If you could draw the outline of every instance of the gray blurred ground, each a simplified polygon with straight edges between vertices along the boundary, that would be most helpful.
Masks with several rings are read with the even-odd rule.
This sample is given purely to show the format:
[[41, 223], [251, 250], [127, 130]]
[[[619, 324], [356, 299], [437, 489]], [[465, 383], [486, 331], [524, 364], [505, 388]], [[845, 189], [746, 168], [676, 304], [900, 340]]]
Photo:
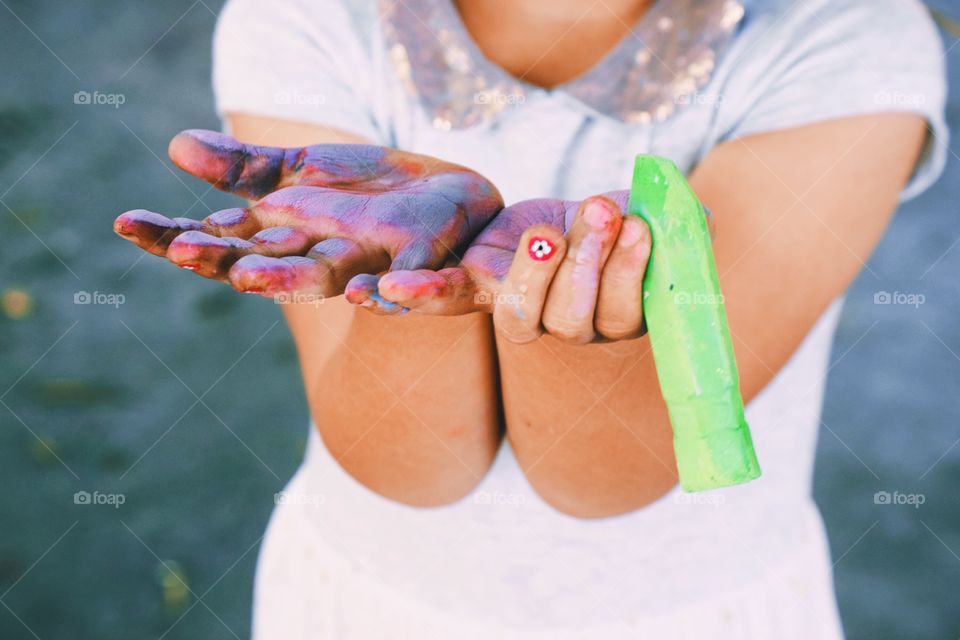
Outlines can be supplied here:
[[[209, 89], [210, 37], [220, 2], [180, 0], [147, 3], [2, 0], [0, 12], [0, 292], [0, 576], [0, 639], [247, 638], [254, 559], [274, 497], [299, 462], [307, 416], [292, 345], [274, 304], [239, 296], [142, 254], [111, 234], [111, 220], [121, 210], [145, 206], [198, 218], [235, 201], [174, 170], [164, 157], [167, 139], [185, 127], [217, 128]], [[957, 157], [952, 157], [947, 175], [934, 190], [903, 208], [869, 266], [850, 293], [835, 347], [817, 466], [816, 495], [828, 523], [842, 612], [850, 639], [946, 639], [960, 636], [960, 514], [957, 491], [960, 481], [960, 303]], [[122, 106], [74, 104], [75, 91], [123, 94]], [[924, 295], [920, 307], [873, 304], [877, 291]], [[874, 504], [876, 491], [924, 495], [923, 506]], [[124, 505], [74, 504], [77, 491], [124, 495]], [[124, 296], [123, 305], [74, 304], [81, 292], [103, 296]], [[951, 76], [960, 81], [959, 46], [950, 52]], [[960, 124], [960, 114], [951, 106], [951, 124]]]

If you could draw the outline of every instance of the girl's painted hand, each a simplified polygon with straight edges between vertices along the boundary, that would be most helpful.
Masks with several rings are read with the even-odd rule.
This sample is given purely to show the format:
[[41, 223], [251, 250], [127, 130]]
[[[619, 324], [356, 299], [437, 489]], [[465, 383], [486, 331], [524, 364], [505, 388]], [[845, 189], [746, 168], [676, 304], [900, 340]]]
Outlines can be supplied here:
[[493, 313], [495, 326], [502, 337], [516, 343], [530, 342], [545, 332], [572, 343], [628, 339], [642, 335], [642, 283], [650, 250], [650, 236], [646, 224], [636, 216], [624, 215], [628, 191], [592, 197], [582, 202], [542, 199], [522, 202], [504, 209], [475, 240], [458, 266], [441, 270], [397, 271], [382, 278], [379, 288], [381, 297], [398, 305], [433, 314], [454, 314], [482, 311]]
[[246, 145], [217, 132], [194, 130], [179, 133], [170, 143], [169, 154], [175, 165], [223, 190], [256, 201], [248, 207], [217, 211], [202, 221], [167, 217], [145, 210], [129, 211], [116, 218], [114, 231], [146, 250], [203, 276], [228, 282], [238, 290], [269, 296], [291, 292], [328, 297], [347, 291], [354, 300], [369, 300], [375, 310], [392, 311], [390, 303], [377, 300], [377, 274], [384, 271], [438, 268], [469, 243], [503, 205], [499, 192], [489, 181], [469, 169], [428, 157], [370, 145], [328, 144], [289, 149]]

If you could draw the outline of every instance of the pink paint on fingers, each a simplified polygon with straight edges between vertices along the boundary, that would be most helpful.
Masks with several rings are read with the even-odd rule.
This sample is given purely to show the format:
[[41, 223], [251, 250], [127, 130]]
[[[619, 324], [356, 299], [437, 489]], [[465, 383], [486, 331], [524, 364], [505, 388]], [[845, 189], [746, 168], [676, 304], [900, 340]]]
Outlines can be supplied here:
[[447, 288], [446, 280], [437, 272], [426, 270], [415, 270], [411, 271], [398, 271], [386, 274], [380, 279], [378, 289], [381, 296], [388, 300], [405, 306], [416, 305], [442, 296]]
[[171, 241], [183, 232], [202, 229], [204, 225], [197, 221], [185, 218], [168, 218], [160, 214], [144, 210], [133, 210], [122, 214], [114, 221], [114, 231], [122, 237], [135, 243], [142, 248], [149, 252], [160, 256], [164, 255]]
[[[114, 225], [117, 233], [153, 254], [169, 257], [175, 264], [207, 277], [228, 278], [236, 289], [263, 294], [304, 290], [336, 296], [343, 290], [343, 282], [359, 273], [368, 277], [349, 281], [346, 292], [350, 301], [393, 313], [401, 307], [380, 296], [374, 275], [386, 270], [437, 268], [460, 261], [460, 250], [504, 207], [501, 196], [489, 181], [469, 169], [427, 157], [371, 145], [327, 144], [293, 149], [253, 146], [213, 131], [189, 130], [177, 135], [170, 143], [170, 156], [178, 167], [236, 195], [259, 200], [249, 208], [233, 208], [215, 212], [202, 222], [169, 218], [142, 210], [125, 213]], [[414, 298], [437, 296], [426, 289], [409, 292]], [[204, 232], [187, 235], [166, 255], [173, 240], [188, 231]], [[313, 247], [316, 251], [313, 257], [303, 256]]]
[[242, 144], [230, 136], [218, 132], [201, 130], [189, 130], [180, 133], [171, 140], [168, 150], [171, 160], [181, 169], [212, 184], [218, 189], [234, 193], [245, 197], [258, 198], [274, 190], [279, 185], [289, 158], [296, 155], [298, 151]]
[[207, 277], [218, 277], [223, 276], [233, 263], [253, 247], [253, 243], [237, 238], [221, 238], [198, 231], [188, 231], [181, 234], [170, 243], [166, 256], [171, 262], [182, 268], [196, 272]]
[[349, 281], [344, 291], [347, 301], [381, 315], [403, 315], [410, 309], [381, 297], [379, 290], [380, 277], [370, 274], [359, 274]]
[[204, 222], [220, 236], [248, 237], [260, 230], [260, 226], [256, 218], [249, 209], [238, 208], [232, 208], [215, 212], [206, 218]]
[[617, 214], [603, 199], [591, 199], [585, 206], [583, 217], [592, 230], [603, 231], [612, 223]]
[[585, 237], [576, 251], [575, 264], [572, 273], [572, 303], [571, 310], [576, 319], [584, 319], [590, 316], [594, 310], [599, 289], [600, 270], [600, 262], [603, 250], [603, 236], [599, 233], [590, 233]]
[[232, 285], [239, 291], [247, 293], [255, 293], [269, 297], [284, 293], [311, 291], [317, 288], [318, 271], [316, 261], [303, 257], [292, 257], [278, 258], [255, 255], [248, 255], [239, 259], [230, 269], [229, 278]]
[[575, 263], [572, 273], [572, 303], [571, 310], [575, 317], [581, 320], [590, 317], [594, 311], [598, 294], [604, 249], [604, 242], [609, 233], [609, 228], [616, 220], [617, 214], [604, 200], [589, 200], [583, 213], [583, 219], [591, 229], [583, 239], [576, 250]]

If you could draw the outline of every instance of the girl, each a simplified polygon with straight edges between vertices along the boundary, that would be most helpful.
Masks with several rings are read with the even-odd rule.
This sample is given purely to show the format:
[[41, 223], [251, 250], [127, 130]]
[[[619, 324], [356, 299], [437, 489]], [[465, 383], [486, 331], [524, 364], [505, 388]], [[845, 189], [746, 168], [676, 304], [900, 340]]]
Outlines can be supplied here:
[[[510, 0], [276, 0], [229, 0], [217, 24], [213, 86], [230, 136], [187, 131], [171, 143], [171, 157], [183, 169], [257, 202], [194, 222], [136, 210], [117, 219], [117, 232], [179, 265], [281, 301], [297, 345], [313, 421], [306, 458], [275, 511], [259, 559], [254, 618], [254, 638], [840, 638], [829, 551], [811, 491], [812, 464], [829, 349], [845, 290], [869, 257], [899, 201], [917, 195], [934, 181], [944, 165], [944, 78], [938, 34], [917, 0]], [[677, 490], [670, 429], [643, 327], [639, 294], [651, 240], [644, 224], [623, 214], [633, 155], [664, 155], [677, 163], [714, 217], [716, 258], [763, 478], [748, 485], [694, 496]]]

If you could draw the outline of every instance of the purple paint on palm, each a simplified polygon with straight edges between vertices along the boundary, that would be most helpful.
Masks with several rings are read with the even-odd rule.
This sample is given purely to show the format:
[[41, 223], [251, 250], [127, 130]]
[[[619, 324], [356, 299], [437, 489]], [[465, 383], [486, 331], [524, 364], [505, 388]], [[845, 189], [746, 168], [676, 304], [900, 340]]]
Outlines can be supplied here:
[[170, 142], [170, 156], [179, 167], [225, 191], [256, 200], [249, 208], [234, 208], [214, 213], [202, 222], [139, 210], [123, 213], [114, 224], [116, 232], [149, 252], [165, 257], [204, 276], [229, 281], [236, 289], [270, 295], [293, 290], [331, 297], [346, 291], [352, 301], [377, 303], [378, 274], [388, 270], [435, 269], [458, 255], [503, 206], [500, 194], [490, 182], [469, 169], [428, 157], [370, 145], [331, 144], [289, 149], [246, 145], [216, 132], [192, 130], [181, 133]]

